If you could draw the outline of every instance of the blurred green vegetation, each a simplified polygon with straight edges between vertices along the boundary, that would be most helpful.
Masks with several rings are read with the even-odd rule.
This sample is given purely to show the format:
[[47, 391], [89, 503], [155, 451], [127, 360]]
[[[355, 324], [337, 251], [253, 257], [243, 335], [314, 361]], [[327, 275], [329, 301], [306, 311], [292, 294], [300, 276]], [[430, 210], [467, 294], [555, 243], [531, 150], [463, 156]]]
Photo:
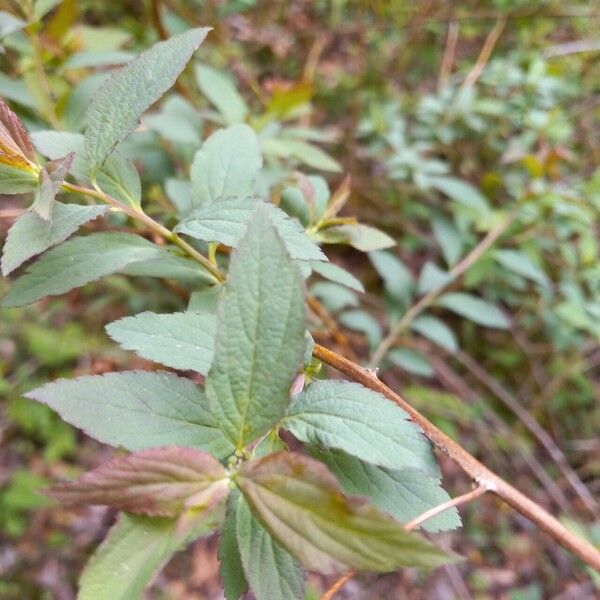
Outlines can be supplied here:
[[[153, 108], [123, 148], [141, 172], [145, 211], [172, 226], [176, 210], [184, 210], [188, 161], [206, 135], [226, 122], [232, 102], [260, 135], [267, 166], [261, 187], [325, 243], [339, 241], [340, 232], [316, 219], [314, 211], [339, 190], [344, 175], [351, 175], [351, 196], [339, 216], [380, 228], [398, 243], [393, 249], [366, 253], [350, 246], [327, 247], [330, 258], [365, 283], [365, 295], [331, 281], [309, 280], [309, 290], [327, 312], [314, 322], [314, 336], [368, 364], [395, 323], [432, 290], [445, 286], [423, 312], [400, 329], [381, 365], [381, 376], [449, 435], [596, 543], [600, 543], [600, 438], [600, 261], [600, 7], [597, 3], [518, 0], [405, 2], [372, 0], [218, 1], [46, 1], [49, 12], [29, 30], [0, 35], [0, 91], [32, 131], [51, 128], [53, 119], [66, 131], [81, 132], [86, 105], [108, 72], [163, 36], [200, 24], [216, 27], [199, 54], [206, 71], [199, 85], [191, 68], [165, 102]], [[25, 391], [52, 379], [151, 365], [115, 348], [102, 329], [110, 320], [147, 309], [165, 311], [184, 308], [191, 286], [186, 282], [117, 275], [62, 297], [20, 310], [0, 309], [0, 598], [73, 598], [77, 573], [111, 518], [103, 512], [60, 510], [35, 492], [49, 481], [96, 464], [107, 450], [78, 434], [44, 406], [22, 398]], [[485, 498], [464, 511], [464, 530], [452, 535], [452, 547], [467, 557], [466, 563], [427, 578], [414, 574], [368, 578], [346, 591], [346, 598], [596, 598], [599, 579], [493, 500]], [[183, 559], [170, 567], [153, 592], [155, 598], [218, 598], [216, 565], [193, 568]], [[20, 197], [0, 197], [0, 235], [26, 205]], [[464, 477], [444, 460], [445, 485], [451, 492], [464, 490]], [[48, 108], [35, 62], [43, 65], [56, 106], [55, 114]], [[201, 83], [211, 76], [227, 88], [224, 102]], [[560, 451], [557, 458], [527, 419], [539, 424]], [[0, 9], [19, 16], [19, 2], [0, 0]], [[194, 548], [194, 561], [208, 558], [205, 548]], [[111, 227], [125, 227], [123, 220], [111, 215]], [[482, 240], [495, 235], [494, 243], [482, 248]], [[324, 584], [316, 577], [311, 583], [316, 591]]]

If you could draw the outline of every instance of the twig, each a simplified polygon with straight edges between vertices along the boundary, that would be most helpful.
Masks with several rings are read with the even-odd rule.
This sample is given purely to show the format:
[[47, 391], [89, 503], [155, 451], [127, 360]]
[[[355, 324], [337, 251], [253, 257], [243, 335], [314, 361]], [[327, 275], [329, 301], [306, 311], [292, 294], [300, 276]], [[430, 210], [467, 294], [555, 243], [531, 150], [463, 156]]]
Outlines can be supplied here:
[[413, 519], [404, 525], [404, 529], [409, 531], [418, 527], [427, 520], [449, 509], [450, 508], [459, 506], [477, 498], [482, 495], [488, 490], [484, 485], [480, 485], [469, 492], [451, 499], [426, 511]]
[[492, 228], [480, 242], [460, 261], [449, 271], [450, 277], [448, 282], [431, 290], [417, 301], [391, 329], [389, 333], [378, 346], [372, 356], [370, 365], [373, 369], [378, 366], [387, 353], [395, 343], [397, 338], [407, 329], [417, 316], [434, 303], [451, 282], [463, 275], [473, 264], [477, 262], [496, 241], [510, 226], [514, 222], [519, 210], [515, 209], [502, 221]]
[[[424, 512], [402, 526], [406, 531], [410, 531], [418, 527], [424, 522], [433, 517], [451, 508], [464, 504], [477, 498], [484, 494], [488, 490], [484, 485], [480, 485], [469, 492], [449, 500]], [[320, 600], [332, 600], [345, 584], [353, 578], [356, 573], [351, 571], [341, 577], [322, 595]]]
[[594, 517], [600, 520], [600, 512], [598, 504], [577, 474], [569, 464], [564, 454], [547, 432], [537, 421], [521, 404], [514, 396], [464, 352], [458, 351], [452, 355], [461, 364], [481, 383], [497, 397], [523, 424], [526, 428], [538, 441], [544, 448], [559, 468], [563, 475]]
[[575, 535], [544, 509], [528, 497], [485, 466], [458, 444], [429, 421], [404, 399], [389, 388], [368, 370], [316, 343], [313, 352], [314, 356], [343, 373], [355, 381], [383, 395], [403, 408], [435, 446], [455, 462], [479, 485], [494, 493], [521, 514], [529, 519], [561, 545], [573, 553], [590, 566], [600, 571], [600, 551], [591, 544]]
[[438, 92], [447, 84], [452, 70], [457, 45], [459, 30], [459, 23], [456, 21], [451, 21], [448, 26], [448, 30], [446, 44], [439, 75], [438, 82]]
[[505, 26], [507, 21], [505, 17], [499, 17], [496, 22], [496, 23], [486, 39], [478, 58], [474, 66], [465, 79], [461, 87], [463, 90], [472, 87], [477, 81], [483, 72], [490, 58], [494, 48]]

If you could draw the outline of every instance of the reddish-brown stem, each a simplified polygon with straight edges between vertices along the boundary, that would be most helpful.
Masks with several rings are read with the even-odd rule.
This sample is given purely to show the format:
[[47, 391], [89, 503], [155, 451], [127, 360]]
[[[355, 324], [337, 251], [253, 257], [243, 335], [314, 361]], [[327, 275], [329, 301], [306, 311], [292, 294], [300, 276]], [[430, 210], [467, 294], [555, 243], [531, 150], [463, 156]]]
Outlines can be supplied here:
[[480, 486], [493, 493], [548, 534], [557, 542], [577, 556], [588, 565], [600, 571], [600, 551], [591, 544], [575, 535], [544, 509], [480, 462], [457, 443], [436, 427], [403, 398], [385, 385], [370, 371], [326, 348], [317, 344], [314, 348], [314, 356], [338, 370], [355, 381], [383, 395], [403, 408], [435, 446], [449, 457]]

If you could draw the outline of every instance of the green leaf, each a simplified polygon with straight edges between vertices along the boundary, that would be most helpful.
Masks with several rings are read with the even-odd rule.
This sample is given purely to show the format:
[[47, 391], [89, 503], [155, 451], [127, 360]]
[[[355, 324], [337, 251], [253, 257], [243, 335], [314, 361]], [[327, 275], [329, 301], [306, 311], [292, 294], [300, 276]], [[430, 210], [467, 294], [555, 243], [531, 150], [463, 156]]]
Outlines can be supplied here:
[[380, 276], [383, 280], [386, 291], [395, 299], [407, 304], [411, 298], [413, 287], [413, 281], [411, 273], [395, 255], [387, 251], [376, 251], [374, 252], [369, 252], [369, 259]]
[[477, 297], [461, 292], [446, 293], [438, 299], [437, 304], [446, 308], [474, 322], [484, 326], [492, 328], [505, 329], [509, 328], [510, 322], [501, 310], [495, 305], [487, 302]]
[[323, 464], [309, 457], [293, 453], [279, 453], [244, 463], [235, 479], [254, 515], [273, 537], [309, 570], [329, 574], [349, 569], [388, 572], [407, 566], [435, 567], [454, 560], [453, 556], [445, 553], [415, 533], [405, 531], [400, 525], [361, 499], [344, 497], [337, 480]]
[[[353, 495], [367, 496], [374, 505], [403, 524], [431, 509], [451, 499], [440, 485], [439, 479], [425, 475], [422, 471], [410, 467], [399, 470], [391, 470], [367, 463], [342, 452], [334, 450], [323, 452], [314, 452], [314, 456], [325, 463], [339, 480], [345, 493]], [[452, 508], [425, 521], [421, 528], [431, 532], [447, 531], [461, 526], [461, 521], [457, 510]]]
[[486, 198], [474, 186], [467, 182], [457, 178], [448, 176], [430, 176], [428, 179], [431, 185], [446, 195], [454, 201], [464, 206], [473, 210], [480, 216], [485, 216], [490, 210], [489, 204]]
[[92, 220], [105, 213], [108, 206], [84, 206], [55, 202], [52, 209], [51, 222], [43, 220], [36, 214], [32, 212], [27, 212], [21, 215], [14, 223], [9, 231], [4, 245], [1, 264], [2, 273], [5, 277], [28, 259], [65, 240], [83, 224]]
[[458, 343], [453, 332], [444, 322], [437, 318], [429, 315], [423, 315], [416, 318], [411, 324], [411, 329], [418, 332], [426, 338], [451, 352], [455, 352], [458, 348]]
[[361, 310], [349, 310], [340, 315], [340, 323], [345, 327], [361, 333], [365, 335], [368, 341], [370, 349], [374, 349], [379, 344], [382, 338], [382, 332], [381, 325], [377, 319], [371, 314]]
[[120, 271], [124, 274], [134, 276], [169, 278], [194, 284], [215, 284], [215, 277], [193, 260], [188, 257], [175, 254], [164, 248], [160, 256], [130, 264]]
[[440, 288], [446, 285], [453, 280], [453, 275], [441, 269], [434, 263], [427, 261], [420, 272], [418, 284], [418, 294], [424, 294], [434, 289]]
[[120, 373], [111, 373], [101, 376], [84, 376], [70, 380], [60, 379], [27, 393], [26, 397], [45, 404], [60, 414], [64, 420], [81, 429], [92, 437], [104, 443], [125, 448], [132, 451], [166, 445], [180, 445], [200, 449], [220, 458], [229, 455], [233, 450], [216, 425], [203, 392], [192, 381], [164, 372], [129, 371]]
[[419, 353], [409, 349], [403, 348], [394, 348], [388, 352], [387, 357], [391, 363], [410, 373], [425, 377], [432, 377], [434, 374], [434, 370], [424, 357]]
[[125, 317], [106, 326], [107, 333], [125, 349], [133, 350], [142, 357], [176, 369], [186, 370], [190, 369], [205, 375], [208, 371], [213, 358], [216, 321], [215, 315], [205, 312], [188, 311], [171, 314], [160, 314], [145, 312], [132, 317]]
[[154, 576], [168, 561], [177, 552], [196, 539], [209, 534], [223, 521], [223, 508], [219, 505], [215, 510], [202, 516], [186, 528], [182, 530], [176, 519], [141, 516], [122, 513], [106, 538], [98, 548], [88, 563], [81, 577], [79, 584], [78, 600], [130, 600], [141, 598], [144, 590]]
[[21, 306], [35, 302], [47, 296], [58, 295], [107, 275], [117, 272], [132, 263], [159, 257], [166, 251], [139, 236], [117, 232], [101, 232], [70, 240], [58, 247], [50, 250], [28, 269], [26, 273], [16, 280], [2, 302], [2, 306], [9, 307]]
[[213, 68], [203, 64], [196, 65], [196, 77], [199, 87], [202, 92], [218, 110], [223, 117], [226, 123], [231, 125], [243, 122], [248, 114], [248, 107], [244, 100], [237, 91], [234, 83], [226, 74]]
[[164, 102], [164, 104], [160, 112], [146, 115], [143, 120], [144, 125], [155, 131], [164, 138], [177, 145], [184, 144], [188, 144], [195, 147], [199, 147], [201, 140], [200, 134], [201, 126], [201, 117], [195, 108], [186, 100], [178, 95], [174, 95]]
[[[141, 185], [139, 176], [131, 160], [125, 158], [118, 152], [114, 152], [105, 162], [97, 176], [98, 185], [108, 194], [133, 206], [139, 206], [141, 197]], [[76, 156], [71, 170], [74, 177], [82, 184], [89, 185], [89, 164], [86, 158], [84, 149], [85, 139], [83, 135], [75, 133], [48, 131], [39, 131], [32, 134], [33, 141], [36, 148], [41, 154], [51, 159], [55, 160], [72, 151]]]
[[373, 227], [358, 223], [354, 224], [337, 225], [320, 230], [313, 235], [315, 240], [331, 244], [347, 244], [363, 252], [370, 252], [376, 250], [380, 250], [394, 246], [396, 243], [392, 238], [383, 232]]
[[456, 263], [462, 254], [463, 248], [463, 241], [460, 233], [456, 228], [453, 222], [443, 217], [438, 217], [433, 219], [432, 224], [434, 235], [441, 249], [445, 260], [450, 267]]
[[167, 446], [138, 451], [125, 456], [119, 456], [84, 474], [75, 481], [55, 484], [43, 493], [63, 504], [79, 506], [86, 505], [100, 505], [109, 506], [131, 513], [173, 517], [182, 515], [184, 511], [192, 509], [197, 517], [202, 511], [211, 509], [229, 495], [229, 481], [226, 471], [218, 461], [208, 454], [194, 449], [174, 446]]
[[24, 28], [27, 24], [26, 22], [5, 11], [0, 11], [0, 40], [3, 38]]
[[74, 153], [69, 153], [65, 157], [49, 162], [43, 166], [40, 172], [39, 179], [39, 184], [34, 197], [34, 201], [30, 209], [38, 214], [43, 220], [50, 221], [52, 216], [52, 208], [57, 194], [58, 194], [65, 179], [68, 174], [74, 159]]
[[295, 158], [306, 165], [316, 169], [332, 172], [341, 172], [341, 165], [329, 155], [315, 145], [300, 140], [289, 138], [281, 137], [276, 139], [272, 138], [263, 139], [261, 143], [265, 154], [285, 158]]
[[507, 269], [532, 281], [542, 286], [548, 286], [549, 282], [548, 278], [544, 271], [529, 258], [524, 252], [513, 250], [496, 250], [493, 255], [496, 261]]
[[307, 235], [299, 223], [270, 202], [265, 202], [252, 198], [240, 198], [223, 200], [213, 204], [202, 206], [194, 210], [191, 215], [176, 227], [174, 231], [205, 241], [215, 241], [233, 247], [237, 247], [248, 226], [248, 222], [257, 207], [261, 206], [281, 237], [292, 259], [326, 261], [327, 259], [321, 250]]
[[237, 509], [237, 537], [243, 568], [251, 589], [257, 600], [284, 600], [304, 598], [304, 580], [303, 571], [296, 561], [260, 524], [254, 517], [247, 503], [242, 499], [239, 503]]
[[235, 489], [231, 491], [228, 501], [226, 517], [219, 537], [218, 558], [220, 562], [220, 568], [219, 573], [225, 596], [227, 600], [238, 600], [248, 589], [248, 583], [245, 576], [238, 544], [237, 531], [237, 509], [239, 501], [239, 491]]
[[355, 293], [343, 285], [331, 282], [319, 282], [312, 285], [310, 289], [310, 294], [322, 301], [328, 310], [332, 312], [336, 312], [350, 306], [359, 306], [359, 301]]
[[37, 187], [38, 181], [36, 174], [29, 170], [16, 167], [0, 162], [0, 194], [20, 194], [34, 191]]
[[212, 410], [229, 439], [240, 449], [273, 426], [282, 417], [289, 402], [291, 382], [301, 363], [305, 347], [305, 314], [303, 281], [297, 267], [290, 259], [264, 207], [260, 207], [250, 221], [247, 231], [231, 261], [228, 279], [219, 307], [214, 361], [206, 382], [206, 389]]
[[242, 124], [238, 124], [215, 132], [205, 141], [202, 147], [195, 155], [191, 169], [191, 175], [193, 202], [194, 207], [213, 203], [218, 200], [224, 200], [234, 198], [245, 198], [253, 193], [256, 179], [263, 163], [262, 156], [257, 136], [249, 126]]
[[323, 262], [311, 261], [310, 265], [313, 270], [323, 277], [333, 282], [347, 287], [358, 292], [364, 292], [364, 288], [361, 282], [349, 272], [335, 264], [328, 262]]
[[85, 137], [86, 154], [89, 162], [90, 176], [94, 177], [115, 146], [126, 137], [138, 126], [140, 116], [170, 88], [207, 35], [211, 28], [198, 28], [189, 30], [157, 44], [147, 50], [109, 78], [94, 97], [87, 113], [87, 125]]
[[39, 21], [59, 4], [60, 4], [62, 0], [36, 0], [33, 7], [33, 15], [35, 20]]
[[439, 470], [429, 442], [418, 427], [411, 421], [403, 409], [379, 394], [357, 383], [330, 380], [332, 381], [315, 381], [293, 399], [282, 425], [300, 440], [308, 444], [328, 448], [337, 448], [368, 462], [392, 469], [414, 467], [434, 476], [438, 475]]

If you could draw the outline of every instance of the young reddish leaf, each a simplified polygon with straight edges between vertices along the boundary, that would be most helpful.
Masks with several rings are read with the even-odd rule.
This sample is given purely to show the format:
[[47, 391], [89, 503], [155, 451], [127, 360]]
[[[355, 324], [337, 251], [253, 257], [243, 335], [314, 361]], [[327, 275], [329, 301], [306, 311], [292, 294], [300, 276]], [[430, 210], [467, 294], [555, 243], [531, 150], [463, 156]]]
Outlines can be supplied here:
[[228, 494], [228, 481], [226, 472], [219, 462], [208, 454], [194, 449], [171, 446], [140, 451], [111, 460], [73, 482], [55, 485], [44, 492], [47, 496], [64, 503], [74, 505], [96, 504], [107, 505], [129, 512], [154, 516], [175, 516], [187, 509], [205, 509], [213, 507]]
[[71, 169], [76, 154], [71, 152], [62, 158], [48, 162], [40, 171], [39, 185], [35, 195], [34, 201], [30, 210], [35, 211], [44, 221], [51, 221], [52, 215], [52, 209], [55, 198], [58, 193], [65, 178]]
[[283, 452], [245, 463], [234, 478], [257, 519], [282, 546], [299, 559], [308, 570], [329, 574], [350, 569], [389, 572], [405, 566], [434, 567], [455, 560], [454, 556], [444, 552], [417, 534], [405, 530], [401, 525], [370, 505], [362, 498], [344, 496], [335, 477], [322, 463], [303, 455]]
[[0, 161], [16, 165], [28, 166], [35, 161], [35, 156], [30, 139], [21, 120], [16, 115], [2, 99], [0, 99]]

